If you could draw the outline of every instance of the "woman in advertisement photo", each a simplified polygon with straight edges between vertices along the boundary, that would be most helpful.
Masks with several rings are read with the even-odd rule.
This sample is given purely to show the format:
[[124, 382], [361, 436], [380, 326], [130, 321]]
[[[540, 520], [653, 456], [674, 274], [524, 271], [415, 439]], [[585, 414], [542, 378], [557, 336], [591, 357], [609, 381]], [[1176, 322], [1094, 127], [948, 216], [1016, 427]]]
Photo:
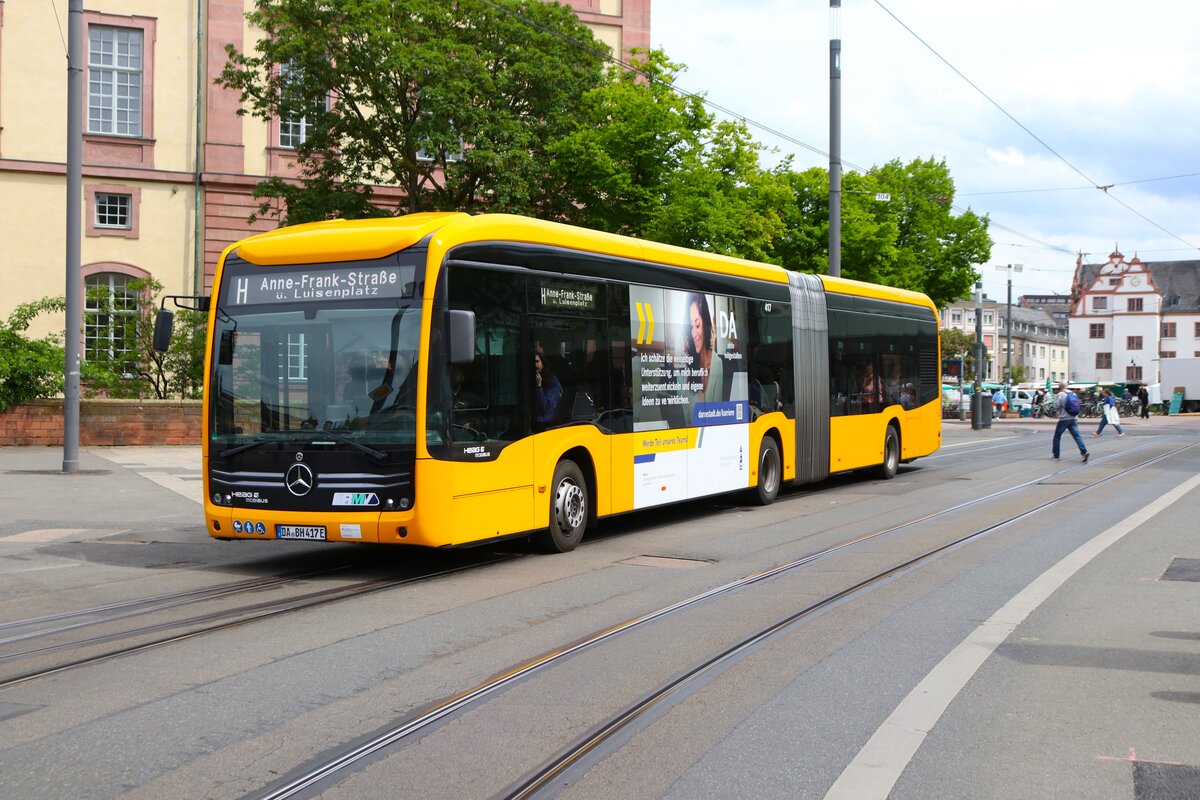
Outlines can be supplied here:
[[685, 340], [685, 353], [692, 357], [693, 383], [699, 383], [702, 387], [696, 394], [696, 400], [702, 402], [719, 402], [723, 400], [723, 368], [722, 359], [716, 356], [714, 350], [715, 342], [713, 320], [709, 302], [706, 295], [699, 293], [688, 294], [687, 302], [688, 306], [689, 334]]

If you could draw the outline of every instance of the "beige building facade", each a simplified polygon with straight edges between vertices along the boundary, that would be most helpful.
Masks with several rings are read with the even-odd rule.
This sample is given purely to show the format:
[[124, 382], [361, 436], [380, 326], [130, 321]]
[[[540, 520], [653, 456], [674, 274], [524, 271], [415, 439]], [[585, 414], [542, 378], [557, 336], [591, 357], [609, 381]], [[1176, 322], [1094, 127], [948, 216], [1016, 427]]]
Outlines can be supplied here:
[[[250, 51], [261, 34], [244, 19], [254, 0], [95, 0], [84, 11], [84, 123], [81, 263], [86, 290], [106, 289], [119, 298], [128, 280], [151, 277], [163, 284], [165, 294], [208, 294], [217, 258], [227, 245], [253, 232], [274, 227], [273, 220], [247, 221], [257, 204], [250, 193], [267, 176], [294, 176], [288, 144], [297, 132], [285, 125], [240, 115], [237, 94], [212, 83], [224, 66], [226, 45]], [[65, 231], [68, 1], [53, 4], [0, 0], [0, 243], [0, 319], [6, 318], [19, 304], [65, 293]], [[617, 53], [627, 60], [632, 49], [649, 47], [650, 0], [574, 0], [566, 3]], [[105, 332], [85, 324], [85, 349], [104, 346]], [[38, 320], [34, 335], [64, 329], [61, 318]]]

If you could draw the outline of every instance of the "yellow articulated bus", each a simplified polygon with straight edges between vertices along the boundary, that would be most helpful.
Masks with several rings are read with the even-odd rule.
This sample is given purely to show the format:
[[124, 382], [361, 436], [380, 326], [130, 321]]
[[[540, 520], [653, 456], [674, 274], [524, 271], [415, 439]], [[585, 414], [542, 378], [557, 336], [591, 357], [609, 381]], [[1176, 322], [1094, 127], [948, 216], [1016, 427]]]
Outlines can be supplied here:
[[227, 248], [218, 265], [210, 309], [203, 431], [206, 529], [215, 538], [351, 541], [447, 547], [530, 535], [548, 551], [570, 551], [598, 518], [720, 493], [746, 491], [762, 504], [774, 500], [783, 482], [818, 482], [833, 473], [871, 467], [889, 479], [902, 463], [934, 452], [941, 442], [940, 365], [935, 308], [923, 295], [513, 216], [437, 213], [388, 219], [313, 223], [257, 235]]

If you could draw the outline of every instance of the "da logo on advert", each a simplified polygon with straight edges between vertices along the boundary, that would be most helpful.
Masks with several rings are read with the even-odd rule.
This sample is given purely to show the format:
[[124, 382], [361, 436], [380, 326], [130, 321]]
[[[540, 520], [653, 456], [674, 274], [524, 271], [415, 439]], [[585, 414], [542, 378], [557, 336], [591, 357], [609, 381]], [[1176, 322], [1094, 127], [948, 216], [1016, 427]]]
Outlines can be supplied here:
[[378, 496], [374, 493], [364, 492], [360, 493], [342, 492], [334, 492], [332, 505], [337, 506], [368, 507], [380, 506], [380, 502]]

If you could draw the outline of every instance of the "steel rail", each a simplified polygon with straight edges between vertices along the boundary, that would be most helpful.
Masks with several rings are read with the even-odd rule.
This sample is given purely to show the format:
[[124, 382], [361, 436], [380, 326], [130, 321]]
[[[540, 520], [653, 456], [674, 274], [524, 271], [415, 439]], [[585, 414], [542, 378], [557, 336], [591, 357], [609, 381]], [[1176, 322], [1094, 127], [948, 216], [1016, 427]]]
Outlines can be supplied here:
[[[260, 800], [282, 800], [293, 797], [361, 760], [389, 748], [482, 700], [506, 689], [521, 680], [558, 662], [627, 632], [714, 598], [781, 575], [861, 544], [1004, 496], [1040, 484], [1048, 479], [1081, 467], [1054, 470], [1048, 474], [942, 510], [918, 516], [900, 524], [848, 539], [833, 546], [790, 562], [746, 576], [609, 628], [567, 647], [545, 654], [526, 664], [488, 680], [465, 692], [441, 702], [351, 749], [309, 769], [298, 776], [278, 783], [262, 794], [252, 795]], [[1197, 445], [1186, 445], [1117, 474], [1121, 475]], [[1091, 462], [1092, 466], [1114, 458], [1127, 452]], [[1033, 512], [1025, 512], [1000, 524], [1007, 524]], [[1108, 477], [1094, 486], [1113, 479]]]
[[28, 658], [64, 650], [71, 650], [93, 645], [177, 628], [242, 614], [251, 615], [189, 631], [28, 672], [0, 680], [0, 691], [21, 684], [80, 667], [103, 662], [222, 631], [285, 614], [364, 596], [392, 588], [414, 584], [511, 560], [520, 556], [506, 556], [406, 578], [381, 578], [248, 606], [112, 634], [78, 642], [67, 643], [0, 657], [0, 663], [20, 657]]
[[[350, 565], [342, 565], [337, 567], [306, 571], [277, 576], [262, 577], [201, 588], [121, 601], [95, 607], [68, 611], [26, 619], [0, 623], [0, 631], [25, 628], [84, 617], [95, 618], [47, 629], [39, 630], [0, 639], [0, 646], [47, 636], [84, 627], [110, 623], [157, 611], [237, 594], [254, 592], [298, 581], [329, 575], [348, 569]], [[115, 611], [128, 611], [128, 613], [110, 614]]]
[[650, 693], [641, 700], [600, 725], [498, 797], [508, 800], [523, 800], [538, 795], [552, 781], [670, 697], [677, 702], [687, 697], [672, 697], [678, 693], [695, 687], [699, 678], [732, 665], [742, 656], [773, 638], [831, 608], [853, 600], [896, 578], [932, 563], [947, 553], [961, 548], [996, 531], [1058, 505], [1078, 495], [1106, 484], [1198, 445], [1194, 443], [1155, 457], [1095, 482], [1077, 488], [1063, 495], [984, 527], [890, 567], [852, 585], [829, 595], [800, 610], [777, 621], [733, 645]]

